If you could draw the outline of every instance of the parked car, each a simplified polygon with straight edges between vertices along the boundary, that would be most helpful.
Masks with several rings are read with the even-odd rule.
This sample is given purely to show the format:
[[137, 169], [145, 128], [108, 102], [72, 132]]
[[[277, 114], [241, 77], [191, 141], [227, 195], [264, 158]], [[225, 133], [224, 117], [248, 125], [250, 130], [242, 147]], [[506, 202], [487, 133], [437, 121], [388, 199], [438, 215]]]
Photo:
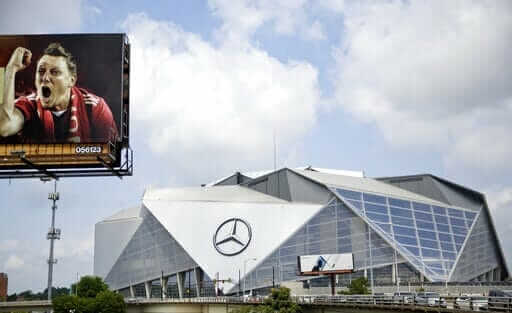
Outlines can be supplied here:
[[482, 311], [488, 310], [488, 299], [487, 297], [479, 296], [461, 296], [457, 298], [456, 299], [454, 303], [454, 308], [459, 309], [469, 310]]
[[415, 303], [419, 305], [431, 306], [442, 307], [447, 307], [447, 303], [446, 303], [445, 299], [442, 298], [439, 293], [433, 292], [421, 292], [416, 294]]

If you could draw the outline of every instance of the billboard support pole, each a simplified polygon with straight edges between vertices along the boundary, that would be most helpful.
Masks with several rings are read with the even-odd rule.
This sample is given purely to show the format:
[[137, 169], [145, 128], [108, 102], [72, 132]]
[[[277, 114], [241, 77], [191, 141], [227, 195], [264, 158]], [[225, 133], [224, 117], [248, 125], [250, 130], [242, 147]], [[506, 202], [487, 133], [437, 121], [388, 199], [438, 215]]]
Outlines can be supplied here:
[[335, 296], [335, 275], [337, 274], [329, 274], [330, 278], [331, 288], [331, 295], [334, 296]]

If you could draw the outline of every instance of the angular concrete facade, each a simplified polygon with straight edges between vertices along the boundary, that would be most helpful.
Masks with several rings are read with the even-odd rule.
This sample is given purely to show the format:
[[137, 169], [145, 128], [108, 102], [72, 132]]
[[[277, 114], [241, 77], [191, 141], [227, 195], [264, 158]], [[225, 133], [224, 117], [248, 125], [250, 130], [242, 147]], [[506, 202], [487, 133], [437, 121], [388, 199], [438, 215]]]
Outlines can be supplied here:
[[237, 173], [208, 186], [193, 188], [147, 190], [139, 208], [125, 210], [96, 224], [94, 273], [104, 278], [112, 289], [119, 290], [127, 296], [152, 296], [181, 297], [214, 295], [219, 292], [234, 294], [250, 290], [265, 292], [269, 287], [291, 281], [310, 280], [311, 284], [324, 282], [325, 278], [298, 277], [297, 256], [312, 254], [354, 253], [354, 273], [337, 276], [340, 285], [356, 277], [367, 276], [377, 284], [391, 284], [399, 277], [402, 282], [446, 282], [479, 280], [502, 281], [509, 275], [485, 199], [482, 194], [431, 175], [421, 175], [372, 179], [361, 174], [310, 168], [300, 169], [283, 169], [258, 175]]

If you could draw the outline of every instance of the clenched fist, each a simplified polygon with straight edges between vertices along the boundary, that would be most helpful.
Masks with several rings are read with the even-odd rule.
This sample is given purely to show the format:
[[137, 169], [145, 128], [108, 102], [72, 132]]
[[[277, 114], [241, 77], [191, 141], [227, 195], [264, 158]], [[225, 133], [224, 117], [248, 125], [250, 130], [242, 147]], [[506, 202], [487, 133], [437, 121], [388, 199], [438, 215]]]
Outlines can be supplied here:
[[15, 50], [11, 56], [11, 57], [7, 65], [7, 69], [11, 68], [15, 72], [25, 69], [31, 62], [31, 59], [32, 55], [31, 51], [27, 49], [22, 47], [19, 47], [15, 49]]

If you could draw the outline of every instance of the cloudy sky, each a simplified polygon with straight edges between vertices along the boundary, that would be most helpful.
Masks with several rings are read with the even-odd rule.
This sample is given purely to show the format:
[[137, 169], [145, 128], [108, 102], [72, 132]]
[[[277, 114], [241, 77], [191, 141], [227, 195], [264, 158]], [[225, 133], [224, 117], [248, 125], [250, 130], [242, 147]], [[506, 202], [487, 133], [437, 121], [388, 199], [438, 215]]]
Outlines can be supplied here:
[[[134, 176], [123, 178], [87, 178], [63, 179], [57, 184], [62, 197], [58, 204], [57, 224], [62, 230], [62, 239], [56, 243], [55, 286], [68, 286], [79, 276], [93, 273], [94, 224], [121, 209], [138, 205], [145, 187], [197, 186], [236, 171], [267, 169], [274, 167], [274, 136], [277, 143], [278, 167], [313, 166], [351, 170], [363, 170], [368, 177], [431, 173], [486, 193], [509, 264], [512, 256], [512, 213], [512, 174], [512, 122], [512, 2], [507, 0], [471, 1], [391, 1], [293, 0], [125, 1], [80, 0], [12, 1], [0, 0], [0, 34], [59, 33], [127, 33], [132, 46], [131, 97], [131, 144], [135, 154]], [[46, 194], [53, 189], [53, 184], [26, 180], [0, 180], [0, 196], [3, 202], [0, 212], [0, 271], [9, 274], [9, 293], [31, 289], [37, 292], [46, 288], [49, 242], [45, 239], [50, 221], [50, 205]]]

